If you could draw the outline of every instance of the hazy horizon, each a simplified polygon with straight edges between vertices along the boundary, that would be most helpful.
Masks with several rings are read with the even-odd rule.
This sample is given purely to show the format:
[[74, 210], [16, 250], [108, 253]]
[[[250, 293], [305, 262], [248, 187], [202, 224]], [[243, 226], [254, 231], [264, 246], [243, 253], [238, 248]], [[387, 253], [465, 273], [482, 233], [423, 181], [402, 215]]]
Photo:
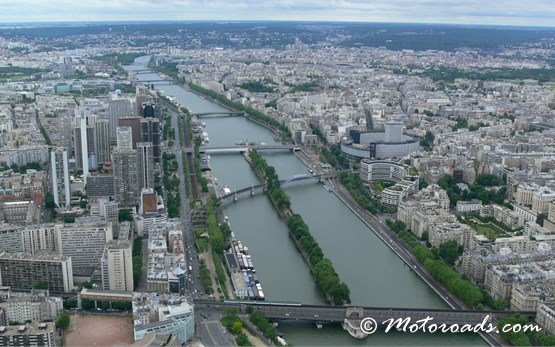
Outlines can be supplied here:
[[237, 1], [223, 0], [208, 1], [174, 0], [161, 1], [151, 0], [113, 0], [108, 2], [99, 0], [90, 0], [85, 3], [79, 3], [69, 0], [54, 0], [46, 2], [35, 0], [23, 0], [0, 3], [0, 23], [8, 24], [113, 22], [140, 22], [213, 21], [246, 22], [269, 21], [302, 22], [384, 23], [417, 24], [435, 24], [548, 27], [555, 27], [555, 6], [544, 1], [533, 0], [524, 2], [513, 0], [491, 3], [475, 0], [469, 0], [463, 3], [453, 0], [438, 1], [420, 0], [382, 0], [369, 2], [362, 0], [339, 0], [335, 1], [317, 0], [298, 1], [286, 0], [241, 0]]

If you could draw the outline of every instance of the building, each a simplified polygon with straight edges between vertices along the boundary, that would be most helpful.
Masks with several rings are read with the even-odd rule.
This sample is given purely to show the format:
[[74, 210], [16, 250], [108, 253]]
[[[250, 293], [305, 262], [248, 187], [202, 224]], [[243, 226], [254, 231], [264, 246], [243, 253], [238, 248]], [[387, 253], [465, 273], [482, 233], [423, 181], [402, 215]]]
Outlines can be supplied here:
[[119, 206], [117, 202], [113, 200], [109, 200], [105, 198], [98, 199], [99, 210], [99, 214], [102, 218], [108, 222], [111, 222], [112, 226], [113, 238], [118, 238], [119, 234]]
[[97, 119], [95, 124], [96, 148], [97, 160], [99, 164], [109, 163], [111, 159], [110, 152], [111, 154], [110, 137], [110, 126], [109, 119]]
[[439, 248], [440, 245], [449, 241], [456, 241], [458, 245], [463, 245], [466, 249], [470, 244], [472, 237], [475, 233], [474, 229], [473, 229], [467, 225], [454, 220], [447, 221], [431, 224], [429, 228], [429, 241], [432, 246]]
[[114, 184], [114, 176], [111, 174], [107, 174], [95, 173], [88, 176], [85, 188], [87, 193], [87, 197], [91, 198], [102, 197], [115, 197]]
[[85, 183], [91, 168], [96, 170], [98, 164], [96, 155], [95, 134], [95, 130], [96, 116], [88, 115], [84, 115], [88, 112], [81, 110], [75, 118], [75, 122], [73, 138], [74, 151], [77, 169], [82, 170]]
[[55, 225], [56, 241], [56, 249], [60, 255], [72, 258], [73, 270], [92, 269], [100, 269], [100, 261], [102, 257], [106, 243], [112, 239], [112, 223], [99, 220], [97, 221], [90, 221], [60, 224]]
[[102, 282], [104, 290], [127, 291], [133, 291], [133, 276], [132, 253], [132, 245], [130, 241], [117, 240], [112, 240], [107, 243], [101, 260], [102, 266]]
[[0, 219], [4, 221], [9, 223], [13, 223], [23, 225], [27, 225], [39, 223], [41, 218], [41, 212], [40, 208], [34, 201], [30, 200], [21, 200], [19, 201], [12, 201], [0, 202]]
[[381, 193], [381, 202], [390, 205], [399, 205], [411, 195], [418, 191], [419, 183], [419, 178], [417, 173], [413, 172], [413, 175], [409, 174], [411, 169], [405, 165], [390, 161], [362, 159], [361, 163], [360, 174], [363, 181], [367, 183], [378, 180], [383, 181], [387, 181], [396, 183], [391, 187], [385, 188]]
[[123, 206], [135, 206], [139, 204], [140, 189], [139, 186], [140, 182], [139, 177], [139, 157], [137, 151], [132, 149], [120, 149], [118, 148], [113, 150], [112, 154], [112, 158], [114, 181], [114, 189], [116, 200]]
[[69, 169], [67, 150], [59, 148], [61, 149], [53, 149], [50, 153], [51, 170], [52, 190], [55, 204], [59, 207], [68, 207], [70, 203], [71, 197]]
[[4, 286], [8, 286], [15, 290], [28, 291], [34, 288], [39, 284], [46, 284], [49, 291], [55, 293], [70, 292], [74, 287], [73, 282], [72, 259], [69, 257], [47, 254], [32, 255], [27, 253], [5, 253], [0, 253], [0, 284]]
[[9, 224], [1, 223], [0, 226], [0, 240], [3, 242], [0, 242], [0, 252], [23, 252], [23, 242], [22, 235], [23, 227]]
[[477, 199], [473, 199], [469, 201], [463, 201], [461, 200], [457, 201], [456, 210], [459, 214], [460, 213], [479, 212], [482, 206], [482, 201]]
[[116, 129], [116, 134], [117, 148], [120, 149], [133, 149], [132, 133], [132, 129], [131, 127], [123, 126], [118, 126]]
[[34, 289], [29, 293], [25, 292], [21, 293], [13, 293], [5, 301], [0, 303], [0, 308], [4, 309], [6, 316], [6, 320], [9, 322], [27, 322], [36, 323], [44, 321], [54, 321], [58, 318], [58, 314], [63, 310], [63, 302], [61, 297], [50, 297], [48, 290], [38, 290]]
[[540, 303], [538, 306], [537, 313], [535, 321], [541, 326], [550, 334], [555, 334], [555, 304], [552, 302], [548, 303]]
[[122, 126], [131, 127], [133, 148], [135, 149], [138, 142], [141, 142], [141, 118], [137, 117], [124, 117], [126, 118], [121, 118], [120, 117], [118, 126]]
[[134, 331], [134, 338], [136, 342], [142, 339], [149, 334], [169, 334], [176, 335], [180, 345], [184, 345], [192, 339], [194, 334], [194, 307], [188, 303], [185, 297], [173, 294], [137, 293], [133, 293], [133, 300], [132, 305], [133, 309]]
[[50, 223], [48, 224], [38, 224], [27, 226], [23, 231], [23, 252], [27, 253], [34, 254], [45, 252], [47, 253], [52, 252], [56, 252], [55, 224]]
[[385, 132], [369, 131], [362, 132], [357, 130], [350, 131], [349, 136], [350, 140], [341, 142], [341, 148], [342, 152], [351, 157], [360, 158], [385, 159], [386, 158], [401, 158], [409, 154], [420, 150], [419, 139], [406, 135], [402, 134], [403, 124], [398, 122], [385, 122]]
[[148, 142], [139, 142], [136, 147], [137, 147], [139, 166], [139, 183], [140, 189], [146, 189], [154, 187], [154, 174], [155, 170], [154, 163], [154, 156], [152, 143]]
[[153, 149], [153, 153], [154, 163], [159, 164], [161, 161], [161, 143], [162, 133], [160, 124], [160, 120], [157, 118], [142, 118], [140, 122], [141, 124], [141, 142], [151, 142]]
[[112, 141], [116, 141], [116, 129], [119, 124], [119, 119], [132, 116], [132, 106], [131, 102], [127, 99], [120, 98], [117, 94], [111, 93], [109, 97], [109, 104], [108, 108], [110, 129], [110, 137]]
[[52, 347], [60, 346], [60, 342], [56, 331], [55, 323], [51, 322], [47, 322], [43, 323], [39, 323], [35, 325], [28, 324], [16, 326], [0, 326], [0, 346], [29, 346]]

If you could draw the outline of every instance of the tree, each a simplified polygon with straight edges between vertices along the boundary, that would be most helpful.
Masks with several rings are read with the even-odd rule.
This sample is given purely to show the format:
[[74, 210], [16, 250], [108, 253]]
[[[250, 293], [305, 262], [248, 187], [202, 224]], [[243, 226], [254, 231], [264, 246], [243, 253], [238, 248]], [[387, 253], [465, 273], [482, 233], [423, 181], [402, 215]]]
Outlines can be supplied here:
[[119, 222], [130, 221], [128, 222], [133, 221], [133, 217], [130, 209], [120, 209], [118, 212], [118, 220]]
[[73, 215], [67, 215], [63, 216], [63, 222], [66, 223], [74, 223], [75, 221], [75, 216]]
[[457, 241], [452, 240], [439, 245], [439, 253], [440, 257], [444, 259], [449, 265], [454, 265], [457, 259], [461, 256], [463, 251], [463, 247], [458, 245]]
[[240, 333], [242, 329], [243, 325], [244, 324], [240, 321], [236, 321], [238, 322], [233, 323], [231, 330], [232, 333], [235, 334], [235, 335]]
[[54, 198], [52, 193], [48, 192], [45, 195], [45, 207], [48, 208], [54, 208], [55, 206]]
[[62, 329], [65, 329], [69, 327], [70, 321], [70, 317], [68, 313], [66, 312], [62, 312], [59, 316], [57, 322], [57, 326]]
[[547, 214], [543, 213], [541, 213], [537, 215], [536, 223], [541, 226], [545, 225], [544, 224], [544, 220], [547, 218]]
[[37, 283], [34, 287], [34, 289], [45, 290], [49, 289], [48, 288], [48, 287], [47, 283], [43, 282], [39, 282], [41, 283]]

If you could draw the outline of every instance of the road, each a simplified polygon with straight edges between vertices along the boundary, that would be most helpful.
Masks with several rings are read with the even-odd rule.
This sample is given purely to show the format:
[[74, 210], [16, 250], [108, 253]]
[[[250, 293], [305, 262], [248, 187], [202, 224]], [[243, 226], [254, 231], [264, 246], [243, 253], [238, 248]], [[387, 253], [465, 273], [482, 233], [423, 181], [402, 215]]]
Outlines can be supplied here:
[[183, 161], [182, 154], [183, 150], [190, 147], [191, 142], [188, 136], [187, 124], [184, 122], [186, 142], [188, 147], [182, 146], [180, 142], [179, 129], [178, 122], [182, 121], [180, 114], [170, 106], [172, 127], [175, 132], [174, 146], [165, 150], [175, 154], [178, 165], [177, 175], [180, 181], [179, 189], [181, 198], [181, 209], [182, 233], [185, 253], [188, 265], [192, 271], [188, 271], [187, 290], [188, 294], [193, 297], [199, 297], [204, 295], [204, 290], [200, 278], [200, 265], [194, 241], [194, 232], [192, 229], [190, 221], [190, 200], [187, 196], [183, 167]]
[[[366, 210], [359, 207], [350, 194], [343, 189], [336, 180], [327, 180], [326, 183], [334, 194], [356, 215], [400, 258], [417, 274], [453, 309], [464, 309], [465, 305], [456, 297], [445, 289], [442, 285], [426, 272], [422, 265], [414, 256], [411, 248], [392, 231], [386, 226], [384, 221], [379, 219]], [[499, 346], [504, 344], [498, 337], [489, 334], [482, 334], [480, 335], [492, 346]]]
[[195, 323], [197, 334], [205, 346], [224, 346], [235, 345], [233, 336], [221, 325], [220, 321], [221, 315], [219, 311], [215, 310], [205, 309], [199, 310], [195, 309]]

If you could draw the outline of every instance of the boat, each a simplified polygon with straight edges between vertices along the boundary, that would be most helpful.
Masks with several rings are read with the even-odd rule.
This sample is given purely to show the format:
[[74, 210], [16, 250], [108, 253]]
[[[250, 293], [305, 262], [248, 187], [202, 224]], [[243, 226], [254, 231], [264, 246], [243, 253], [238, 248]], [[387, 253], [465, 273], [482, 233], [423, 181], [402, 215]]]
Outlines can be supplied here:
[[216, 178], [214, 178], [214, 181], [215, 185], [218, 185], [218, 179]]
[[226, 195], [231, 193], [231, 190], [228, 185], [224, 185], [222, 188], [222, 190], [225, 196]]
[[332, 190], [328, 185], [324, 185], [324, 189], [328, 192], [332, 192]]

